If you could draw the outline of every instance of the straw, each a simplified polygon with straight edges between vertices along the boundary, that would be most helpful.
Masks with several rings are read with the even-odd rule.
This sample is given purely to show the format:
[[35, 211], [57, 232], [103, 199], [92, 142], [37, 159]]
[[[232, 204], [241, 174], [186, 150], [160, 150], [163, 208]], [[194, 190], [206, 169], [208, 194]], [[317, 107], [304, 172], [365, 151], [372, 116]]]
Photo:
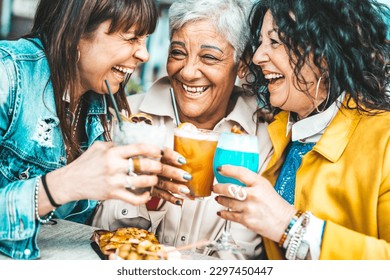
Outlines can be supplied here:
[[176, 125], [179, 126], [180, 122], [177, 108], [174, 92], [172, 88], [170, 88], [171, 101], [173, 106], [176, 122]]
[[112, 90], [111, 92], [110, 86], [107, 80], [105, 80], [105, 82], [109, 95], [111, 99], [111, 101], [114, 107], [115, 113], [117, 117], [119, 125], [120, 130], [122, 130], [122, 126], [123, 124], [122, 119], [120, 115], [118, 107], [113, 95]]

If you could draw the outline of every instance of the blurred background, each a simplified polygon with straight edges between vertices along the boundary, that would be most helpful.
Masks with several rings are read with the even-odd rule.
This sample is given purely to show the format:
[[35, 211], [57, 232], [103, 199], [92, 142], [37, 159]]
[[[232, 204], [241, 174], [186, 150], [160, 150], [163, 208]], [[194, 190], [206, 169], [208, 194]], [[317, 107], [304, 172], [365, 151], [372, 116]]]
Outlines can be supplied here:
[[[156, 31], [150, 36], [147, 45], [150, 55], [150, 60], [146, 63], [141, 65], [137, 71], [133, 75], [127, 87], [129, 94], [146, 91], [156, 79], [166, 75], [166, 60], [168, 51], [169, 43], [168, 10], [170, 6], [176, 0], [155, 0], [159, 10], [160, 17]], [[0, 0], [0, 39], [14, 39], [26, 33], [31, 29], [36, 8], [39, 0]], [[378, 0], [381, 2], [390, 5], [390, 0]], [[390, 19], [387, 20], [390, 26]]]
[[[168, 11], [169, 7], [176, 0], [155, 0], [158, 7], [160, 16], [156, 30], [148, 39], [147, 46], [150, 53], [150, 60], [146, 63], [141, 65], [137, 71], [133, 73], [132, 77], [127, 85], [127, 89], [129, 94], [146, 91], [156, 79], [166, 75], [166, 60], [168, 52], [169, 42]], [[39, 0], [0, 0], [0, 39], [14, 39], [19, 37], [24, 34], [29, 32], [32, 27], [35, 11]]]

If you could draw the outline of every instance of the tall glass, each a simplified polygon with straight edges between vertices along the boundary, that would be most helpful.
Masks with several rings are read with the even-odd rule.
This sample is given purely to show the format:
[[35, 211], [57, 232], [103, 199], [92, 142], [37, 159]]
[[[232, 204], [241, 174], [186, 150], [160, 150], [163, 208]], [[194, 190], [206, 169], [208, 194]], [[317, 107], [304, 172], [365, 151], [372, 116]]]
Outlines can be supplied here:
[[[113, 123], [112, 138], [115, 145], [137, 144], [141, 143], [152, 144], [157, 146], [163, 150], [166, 136], [166, 127], [162, 125], [150, 125], [143, 122], [137, 123], [123, 122], [121, 130], [117, 123]], [[139, 194], [147, 191], [151, 191], [151, 185], [150, 187], [136, 188], [127, 188], [131, 191]], [[135, 156], [131, 158], [142, 158], [142, 156]], [[131, 175], [138, 176], [135, 173]], [[159, 158], [154, 160], [160, 160]]]
[[189, 196], [196, 199], [202, 199], [211, 195], [211, 186], [213, 185], [214, 175], [212, 164], [214, 155], [219, 137], [219, 133], [210, 130], [198, 129], [188, 130], [180, 128], [174, 128], [174, 150], [184, 156], [187, 162], [181, 168], [192, 175], [192, 179], [186, 183], [190, 191]]
[[[245, 134], [225, 133], [221, 133], [214, 158], [213, 165], [214, 170], [218, 183], [232, 184], [244, 187], [246, 185], [234, 178], [223, 176], [216, 170], [219, 166], [226, 165], [231, 165], [244, 167], [250, 169], [251, 171], [258, 172], [259, 164], [259, 145], [257, 136]], [[229, 251], [235, 252], [243, 250], [235, 243], [230, 232], [231, 222], [226, 220], [223, 233], [219, 238], [208, 247], [218, 251]]]

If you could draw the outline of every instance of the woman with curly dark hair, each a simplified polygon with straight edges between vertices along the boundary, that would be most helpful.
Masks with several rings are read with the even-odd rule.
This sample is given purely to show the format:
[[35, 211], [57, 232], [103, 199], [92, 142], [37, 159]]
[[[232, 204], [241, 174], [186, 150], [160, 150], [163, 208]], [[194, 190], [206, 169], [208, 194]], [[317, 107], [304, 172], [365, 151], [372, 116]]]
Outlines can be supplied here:
[[249, 186], [231, 194], [225, 186], [218, 184], [214, 186], [214, 191], [220, 194], [216, 201], [232, 210], [218, 213], [223, 218], [241, 223], [263, 236], [267, 255], [271, 259], [390, 259], [390, 99], [389, 95], [390, 69], [390, 43], [386, 38], [388, 28], [384, 20], [390, 16], [389, 7], [372, 0], [353, 0], [349, 1], [327, 0], [310, 1], [306, 0], [272, 0], [258, 2], [254, 7], [251, 17], [251, 30], [254, 40], [251, 68], [253, 89], [258, 92], [266, 109], [273, 112], [275, 117], [268, 129], [274, 148], [274, 153], [267, 168], [260, 176], [245, 169], [228, 166], [219, 167], [222, 175], [235, 177]]

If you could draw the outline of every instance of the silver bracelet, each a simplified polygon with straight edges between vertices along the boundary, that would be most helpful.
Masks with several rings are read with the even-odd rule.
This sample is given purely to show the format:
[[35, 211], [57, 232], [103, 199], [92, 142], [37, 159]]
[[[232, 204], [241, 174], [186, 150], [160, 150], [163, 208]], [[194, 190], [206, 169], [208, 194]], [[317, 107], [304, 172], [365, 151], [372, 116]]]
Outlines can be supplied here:
[[294, 234], [297, 230], [298, 228], [302, 223], [305, 217], [304, 216], [305, 213], [302, 213], [298, 218], [294, 224], [289, 231], [285, 240], [283, 244], [283, 248], [286, 250]]
[[300, 216], [304, 218], [299, 221], [299, 225], [295, 228], [295, 231], [291, 233], [291, 238], [289, 238], [288, 244], [286, 252], [285, 257], [290, 260], [301, 259], [299, 260], [305, 259], [309, 251], [310, 245], [304, 240], [304, 236], [306, 232], [306, 228], [310, 221], [310, 217], [311, 213], [307, 210], [305, 213]]
[[301, 244], [303, 235], [302, 236], [302, 231], [304, 231], [304, 227], [303, 229], [302, 225], [299, 225], [296, 231], [289, 242], [285, 255], [286, 259], [291, 260], [295, 260], [299, 248]]
[[53, 209], [49, 215], [44, 219], [43, 219], [39, 216], [38, 205], [39, 185], [41, 184], [39, 184], [41, 177], [40, 175], [39, 177], [37, 177], [35, 184], [35, 214], [37, 219], [41, 224], [45, 224], [49, 223], [53, 216], [55, 212], [56, 208], [53, 208]]

